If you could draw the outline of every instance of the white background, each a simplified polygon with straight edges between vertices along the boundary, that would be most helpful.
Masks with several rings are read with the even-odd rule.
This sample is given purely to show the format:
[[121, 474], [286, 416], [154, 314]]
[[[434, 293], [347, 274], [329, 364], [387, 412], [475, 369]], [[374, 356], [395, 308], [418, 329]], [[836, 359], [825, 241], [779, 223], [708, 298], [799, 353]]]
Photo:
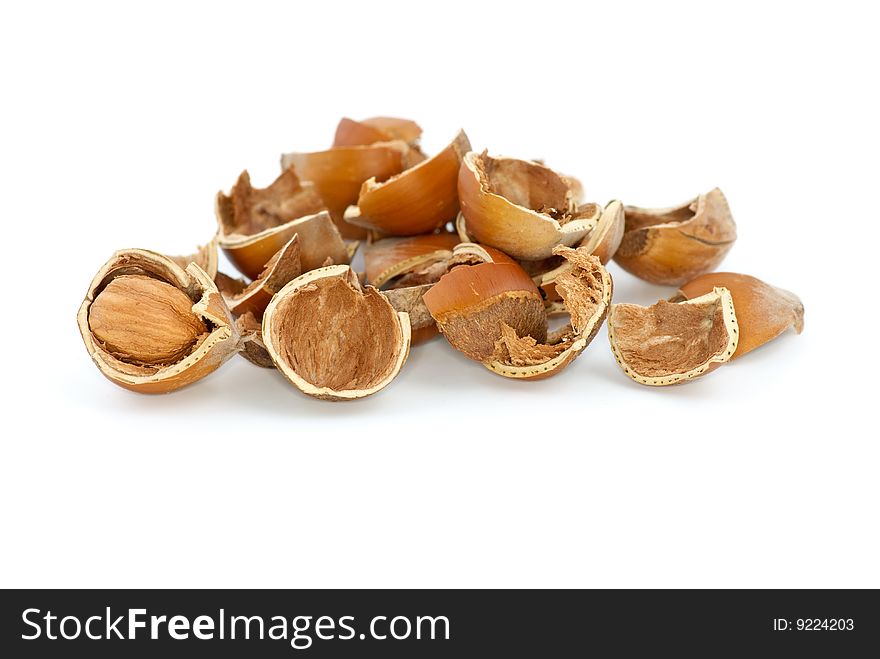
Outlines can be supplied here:
[[[868, 3], [643, 3], [351, 3], [20, 3], [4, 5], [0, 18], [3, 312], [3, 433], [0, 463], [0, 586], [360, 587], [656, 587], [878, 587], [877, 311], [878, 47]], [[76, 310], [94, 273], [117, 247], [143, 247], [181, 254], [214, 233], [213, 195], [247, 168], [261, 187], [276, 177], [280, 152], [329, 147], [338, 118], [381, 114], [413, 117], [423, 126], [426, 151], [437, 152], [464, 126], [475, 148], [535, 159], [583, 179], [589, 199], [655, 206], [674, 204], [719, 185], [729, 198], [740, 235], [723, 269], [746, 272], [798, 293], [806, 306], [806, 327], [694, 383], [663, 389], [641, 387], [624, 376], [613, 361], [604, 329], [579, 360], [556, 378], [535, 384], [508, 381], [465, 359], [440, 339], [413, 351], [398, 380], [374, 398], [342, 405], [308, 399], [275, 374], [236, 358], [208, 379], [163, 398], [133, 395], [104, 380], [87, 356], [75, 324]], [[673, 289], [646, 285], [612, 266], [617, 301], [652, 303]]]

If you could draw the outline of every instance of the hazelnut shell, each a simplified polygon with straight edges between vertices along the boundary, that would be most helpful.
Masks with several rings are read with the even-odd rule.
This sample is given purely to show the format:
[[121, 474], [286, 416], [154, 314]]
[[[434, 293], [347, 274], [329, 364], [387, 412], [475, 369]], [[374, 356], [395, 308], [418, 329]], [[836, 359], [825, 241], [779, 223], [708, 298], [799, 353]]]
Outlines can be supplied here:
[[494, 352], [496, 340], [501, 339], [501, 323], [514, 328], [520, 336], [531, 336], [540, 341], [546, 339], [546, 321], [542, 299], [532, 279], [515, 263], [486, 263], [453, 267], [423, 297], [426, 306], [443, 334], [451, 345], [470, 358], [482, 362], [490, 358]]
[[404, 156], [409, 148], [404, 141], [393, 141], [362, 145], [335, 147], [325, 151], [306, 153], [289, 153], [282, 156], [282, 169], [294, 167], [303, 180], [310, 181], [334, 218], [342, 218], [347, 207], [356, 203], [363, 182], [372, 177], [381, 182], [401, 172], [405, 167]]
[[626, 375], [640, 384], [652, 386], [662, 386], [689, 381], [710, 372], [730, 359], [736, 350], [739, 337], [737, 317], [732, 296], [727, 288], [717, 287], [705, 295], [675, 303], [662, 300], [650, 307], [627, 304], [613, 304], [608, 321], [609, 341], [616, 360]]
[[569, 179], [538, 163], [503, 157], [493, 158], [484, 153], [470, 152], [464, 158], [459, 174], [458, 189], [461, 211], [464, 221], [460, 228], [462, 233], [474, 241], [498, 248], [514, 258], [526, 260], [539, 260], [551, 256], [553, 248], [560, 244], [571, 246], [581, 241], [595, 227], [595, 221], [577, 217], [576, 193]]
[[[77, 317], [80, 332], [89, 354], [103, 375], [119, 386], [141, 393], [166, 393], [190, 384], [213, 372], [239, 350], [239, 335], [234, 325], [232, 316], [215, 284], [203, 269], [193, 262], [183, 269], [170, 258], [159, 253], [138, 249], [127, 249], [116, 252], [98, 272], [91, 282]], [[121, 361], [102, 348], [93, 336], [89, 324], [89, 311], [92, 304], [106, 284], [119, 275], [145, 275], [168, 283], [186, 294], [193, 302], [192, 311], [210, 330], [207, 336], [197, 344], [189, 354], [174, 364], [158, 367], [146, 367]]]
[[[582, 242], [579, 248], [583, 252], [597, 256], [603, 266], [609, 259], [602, 259], [615, 240], [614, 232], [622, 233], [623, 217], [622, 204], [617, 201], [611, 201], [604, 210], [596, 204], [582, 207], [585, 216], [596, 221], [596, 226]], [[539, 287], [543, 292], [548, 303], [548, 311], [558, 312], [560, 297], [555, 290], [555, 281], [561, 275], [571, 271], [573, 264], [567, 259], [555, 257], [535, 264], [537, 273], [534, 277]], [[559, 263], [556, 267], [540, 272], [545, 262], [554, 263]], [[588, 208], [592, 208], [593, 212], [588, 214]], [[616, 240], [619, 245], [619, 236]]]
[[496, 343], [496, 351], [492, 358], [484, 363], [487, 368], [504, 377], [525, 380], [543, 379], [557, 374], [577, 358], [592, 341], [598, 332], [608, 313], [613, 293], [612, 278], [597, 256], [593, 255], [584, 247], [573, 249], [558, 245], [554, 250], [554, 254], [562, 256], [571, 267], [557, 278], [563, 311], [571, 318], [568, 326], [550, 336], [546, 344], [540, 344], [530, 337], [521, 337], [510, 327], [503, 328], [501, 340]]
[[262, 324], [263, 344], [280, 372], [302, 392], [314, 397], [330, 400], [351, 400], [366, 397], [386, 387], [398, 374], [409, 353], [411, 333], [408, 313], [396, 311], [384, 296], [371, 286], [362, 288], [355, 273], [347, 265], [334, 265], [310, 271], [290, 282], [273, 297], [264, 314]]
[[415, 146], [422, 133], [422, 129], [412, 120], [387, 117], [375, 117], [360, 121], [344, 118], [338, 124], [333, 145], [334, 147], [343, 146], [369, 145], [374, 143], [395, 140], [401, 140]]
[[384, 295], [395, 310], [399, 312], [406, 312], [409, 316], [411, 328], [411, 345], [418, 345], [436, 337], [439, 333], [436, 323], [425, 305], [423, 298], [424, 294], [433, 287], [433, 283], [382, 291]]
[[261, 318], [266, 307], [274, 294], [290, 281], [299, 276], [302, 271], [299, 244], [299, 234], [295, 234], [284, 247], [271, 257], [258, 277], [238, 291], [224, 297], [232, 313], [237, 316], [247, 313], [253, 314], [257, 318]]
[[726, 199], [720, 189], [716, 188], [676, 207], [661, 209], [647, 209], [630, 206], [625, 207], [625, 233], [613, 259], [625, 270], [638, 277], [655, 284], [680, 285], [700, 275], [713, 270], [719, 265], [736, 240], [736, 227]]
[[367, 279], [374, 286], [381, 287], [393, 279], [427, 264], [451, 258], [453, 249], [458, 243], [457, 235], [449, 233], [440, 233], [408, 237], [383, 238], [367, 245], [364, 250], [364, 261]]
[[457, 183], [462, 158], [470, 149], [470, 143], [462, 130], [449, 145], [437, 154], [383, 182], [377, 182], [374, 177], [363, 182], [358, 199], [360, 217], [355, 221], [361, 226], [392, 235], [416, 235], [431, 232], [455, 218], [459, 210]]
[[739, 338], [737, 348], [731, 359], [736, 359], [772, 340], [791, 328], [799, 335], [803, 329], [804, 306], [798, 296], [786, 290], [775, 287], [749, 275], [723, 272], [702, 275], [682, 286], [677, 294], [669, 300], [674, 302], [692, 299], [706, 294], [716, 288], [723, 287], [730, 291], [736, 313], [739, 330]]
[[291, 240], [294, 235], [298, 235], [301, 266], [303, 271], [311, 270], [326, 264], [327, 258], [336, 264], [346, 264], [350, 260], [349, 249], [327, 210], [314, 214], [299, 218], [249, 236], [220, 236], [220, 245], [229, 260], [238, 270], [252, 280], [259, 277], [268, 261]]

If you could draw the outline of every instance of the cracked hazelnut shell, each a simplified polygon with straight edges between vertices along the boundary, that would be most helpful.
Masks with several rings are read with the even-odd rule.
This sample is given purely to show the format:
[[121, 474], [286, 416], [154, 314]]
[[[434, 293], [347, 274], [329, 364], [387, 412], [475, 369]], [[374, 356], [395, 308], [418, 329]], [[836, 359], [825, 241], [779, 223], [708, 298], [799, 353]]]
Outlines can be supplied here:
[[229, 312], [216, 286], [204, 270], [193, 262], [183, 269], [169, 257], [148, 250], [129, 249], [116, 252], [93, 278], [77, 316], [80, 332], [90, 356], [103, 375], [119, 386], [141, 393], [166, 393], [196, 381], [212, 372], [239, 349], [239, 336]]
[[372, 286], [362, 288], [355, 273], [346, 265], [334, 265], [307, 272], [289, 283], [273, 297], [264, 314], [262, 324], [263, 344], [280, 372], [302, 392], [314, 397], [331, 400], [349, 400], [362, 398], [380, 391], [394, 379], [408, 356], [411, 336], [409, 317], [406, 312], [397, 312], [383, 295]]
[[707, 294], [680, 302], [660, 301], [649, 307], [630, 304], [613, 304], [608, 321], [609, 339], [614, 356], [624, 373], [638, 383], [653, 386], [662, 386], [688, 381], [706, 374], [731, 359], [737, 348], [739, 330], [733, 299], [729, 290], [718, 286]]
[[501, 338], [496, 342], [493, 357], [485, 362], [486, 367], [502, 376], [516, 379], [533, 380], [542, 379], [557, 374], [578, 357], [592, 341], [598, 332], [608, 313], [613, 291], [612, 279], [598, 256], [592, 255], [586, 246], [575, 249], [557, 245], [553, 253], [564, 258], [570, 267], [554, 281], [565, 311], [571, 317], [568, 326], [549, 334], [546, 342], [541, 343], [529, 336], [519, 336], [512, 327], [503, 323]]
[[349, 252], [328, 212], [323, 209], [324, 203], [309, 186], [303, 187], [293, 169], [288, 169], [266, 189], [252, 188], [247, 171], [243, 172], [228, 196], [220, 191], [216, 198], [215, 209], [218, 225], [218, 243], [228, 259], [239, 271], [250, 279], [257, 279], [272, 256], [285, 246], [294, 234], [299, 234], [299, 245], [302, 268], [306, 270], [322, 266], [328, 257], [335, 263], [348, 263]]
[[[611, 260], [623, 235], [623, 204], [615, 200], [606, 204], [605, 209], [600, 209], [597, 204], [596, 226], [581, 243], [578, 247], [597, 257], [603, 266]], [[564, 305], [560, 304], [560, 298], [556, 290], [556, 280], [561, 275], [572, 270], [572, 262], [564, 258], [561, 263], [556, 267], [536, 275], [535, 280], [547, 299], [547, 312], [551, 314], [564, 313]]]
[[289, 282], [297, 277], [302, 273], [299, 243], [299, 234], [294, 234], [285, 246], [269, 259], [260, 275], [250, 283], [242, 286], [240, 290], [231, 290], [228, 294], [224, 293], [224, 298], [231, 312], [236, 316], [251, 312], [255, 317], [260, 318], [273, 295]]
[[367, 279], [370, 284], [379, 288], [396, 278], [447, 260], [452, 257], [452, 250], [458, 243], [458, 237], [450, 232], [417, 236], [384, 238], [368, 244], [364, 249], [364, 261]]
[[739, 329], [738, 345], [731, 359], [735, 359], [774, 339], [791, 328], [799, 335], [803, 329], [804, 306], [796, 294], [768, 284], [752, 276], [734, 273], [723, 272], [702, 275], [682, 286], [677, 294], [669, 300], [674, 302], [692, 299], [706, 294], [716, 288], [724, 287], [731, 293]]
[[299, 256], [302, 270], [307, 271], [327, 264], [328, 260], [335, 264], [347, 264], [350, 259], [350, 251], [327, 211], [323, 211], [317, 214], [296, 219], [280, 226], [236, 242], [234, 246], [229, 244], [225, 250], [228, 258], [240, 271], [251, 279], [255, 279], [259, 277], [268, 261], [296, 234], [299, 238]]
[[716, 188], [676, 207], [660, 209], [647, 209], [631, 206], [625, 206], [625, 234], [613, 258], [622, 268], [634, 275], [651, 283], [678, 286], [717, 267], [736, 241], [736, 227], [726, 199], [720, 189]]
[[464, 158], [459, 174], [458, 189], [462, 219], [457, 222], [462, 234], [477, 242], [497, 247], [514, 258], [525, 260], [538, 260], [550, 257], [554, 247], [560, 244], [571, 246], [581, 241], [595, 227], [595, 220], [580, 217], [575, 196], [581, 193], [568, 178], [538, 163], [506, 157], [491, 157], [486, 153], [469, 152]]
[[361, 213], [356, 222], [361, 226], [392, 235], [416, 235], [432, 232], [455, 218], [459, 210], [458, 187], [458, 174], [463, 156], [470, 150], [470, 143], [464, 131], [460, 131], [448, 146], [435, 155], [382, 182], [377, 182], [375, 178], [367, 179], [361, 187], [357, 203]]
[[522, 336], [530, 336], [539, 341], [546, 340], [546, 320], [543, 301], [533, 281], [518, 264], [485, 262], [474, 265], [455, 266], [424, 294], [423, 300], [441, 332], [451, 345], [470, 358], [483, 363], [493, 355], [496, 341], [501, 337], [501, 326], [504, 322]]
[[[398, 140], [364, 145], [334, 147], [328, 150], [308, 153], [292, 153], [284, 154], [281, 161], [283, 170], [293, 166], [303, 180], [311, 182], [333, 216], [335, 220], [341, 220], [347, 207], [356, 203], [363, 182], [371, 178], [383, 181], [404, 170], [405, 164], [405, 155], [410, 149], [406, 143]], [[362, 238], [363, 231], [347, 237]]]

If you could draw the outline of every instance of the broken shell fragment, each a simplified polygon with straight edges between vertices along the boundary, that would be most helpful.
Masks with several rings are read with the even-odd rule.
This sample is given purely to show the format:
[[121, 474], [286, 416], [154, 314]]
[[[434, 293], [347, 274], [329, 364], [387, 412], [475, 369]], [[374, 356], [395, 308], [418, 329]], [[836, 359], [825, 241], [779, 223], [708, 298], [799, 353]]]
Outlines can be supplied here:
[[333, 147], [365, 145], [395, 140], [401, 140], [416, 147], [422, 133], [421, 127], [413, 121], [405, 119], [386, 117], [374, 117], [369, 119], [358, 121], [347, 118], [341, 119], [337, 127]]
[[222, 236], [220, 243], [228, 259], [244, 274], [250, 279], [258, 278], [270, 259], [291, 240], [294, 235], [298, 235], [298, 245], [302, 271], [307, 271], [325, 265], [328, 259], [336, 264], [347, 264], [350, 259], [350, 252], [337, 227], [326, 210], [315, 214], [299, 218], [250, 236]]
[[592, 255], [586, 247], [575, 249], [557, 245], [553, 253], [564, 258], [570, 267], [556, 279], [556, 287], [570, 321], [567, 326], [549, 336], [547, 343], [538, 343], [534, 338], [527, 336], [519, 337], [512, 327], [503, 324], [501, 338], [497, 341], [492, 359], [486, 362], [487, 368], [505, 377], [530, 380], [546, 378], [559, 372], [574, 360], [590, 344], [607, 316], [612, 296], [613, 286], [611, 276], [603, 266], [599, 257]]
[[432, 232], [455, 218], [459, 210], [458, 188], [457, 181], [462, 158], [470, 149], [470, 144], [464, 132], [460, 131], [453, 141], [442, 151], [428, 159], [382, 182], [377, 182], [375, 178], [367, 179], [361, 187], [358, 202], [360, 213], [357, 223], [361, 226], [394, 235], [416, 235]]
[[599, 216], [595, 227], [581, 244], [589, 253], [598, 257], [603, 265], [607, 264], [617, 251], [624, 235], [625, 219], [623, 204], [617, 200], [613, 200], [606, 205]]
[[519, 263], [501, 251], [487, 245], [482, 245], [470, 242], [462, 242], [455, 246], [453, 250], [453, 255], [449, 262], [450, 269], [460, 265], [476, 265], [482, 263], [511, 264], [523, 267]]
[[355, 273], [346, 265], [334, 265], [308, 272], [290, 282], [273, 297], [264, 314], [262, 326], [263, 342], [276, 366], [292, 384], [308, 395], [329, 400], [348, 400], [362, 398], [377, 392], [389, 384], [399, 372], [408, 355], [411, 337], [408, 313], [396, 311], [384, 296], [372, 286], [362, 288]]
[[409, 315], [411, 330], [411, 345], [417, 345], [425, 342], [438, 335], [439, 331], [433, 318], [425, 305], [423, 298], [424, 294], [432, 288], [433, 284], [424, 284], [403, 288], [396, 288], [382, 293], [397, 312], [405, 312]]
[[580, 242], [595, 226], [592, 204], [587, 214], [579, 212], [574, 196], [581, 193], [577, 187], [573, 188], [571, 180], [538, 163], [506, 157], [490, 157], [485, 153], [470, 152], [465, 156], [459, 173], [458, 190], [463, 220], [458, 223], [460, 232], [475, 241], [496, 247], [515, 258], [526, 260], [539, 260], [551, 256], [553, 248], [560, 244], [570, 246]]
[[626, 375], [639, 383], [652, 386], [668, 385], [690, 380], [705, 374], [731, 359], [736, 350], [739, 336], [738, 323], [731, 292], [726, 288], [716, 287], [710, 293], [681, 302], [669, 302], [662, 300], [649, 307], [627, 304], [613, 304], [608, 321], [609, 339], [614, 356]]
[[365, 123], [344, 117], [340, 121], [337, 127], [332, 147], [368, 145], [393, 139], [389, 133], [378, 128]]
[[256, 279], [272, 256], [285, 246], [295, 233], [299, 233], [302, 267], [306, 270], [318, 267], [329, 257], [336, 263], [348, 263], [348, 251], [329, 215], [323, 208], [323, 202], [309, 185], [302, 186], [293, 169], [288, 169], [266, 189], [252, 188], [247, 171], [243, 172], [228, 196], [220, 191], [216, 198], [215, 209], [218, 225], [218, 242], [230, 262], [249, 279]]
[[273, 295], [289, 282], [301, 274], [301, 262], [299, 246], [299, 234], [294, 234], [290, 241], [269, 260], [259, 276], [240, 290], [224, 296], [228, 306], [232, 313], [237, 316], [248, 313], [260, 318]]
[[716, 188], [676, 207], [663, 209], [646, 209], [630, 206], [625, 207], [625, 233], [613, 259], [623, 268], [635, 276], [655, 284], [680, 285], [699, 275], [714, 270], [721, 262], [736, 240], [736, 227], [726, 199], [720, 189]]
[[184, 270], [170, 258], [148, 250], [130, 249], [116, 252], [94, 277], [78, 313], [78, 325], [87, 350], [102, 374], [119, 386], [142, 393], [165, 393], [192, 383], [213, 371], [239, 349], [239, 335], [233, 324], [232, 317], [214, 283], [198, 265], [192, 263]]
[[[289, 153], [282, 156], [282, 169], [293, 166], [303, 179], [311, 182], [335, 219], [341, 219], [347, 207], [356, 203], [362, 183], [371, 177], [381, 182], [404, 170], [404, 154], [410, 147], [403, 141], [392, 141], [365, 145], [334, 147], [325, 151], [306, 153]], [[350, 236], [357, 239], [362, 236]]]
[[275, 365], [262, 340], [262, 329], [261, 322], [251, 312], [247, 312], [235, 319], [236, 327], [241, 337], [240, 354], [243, 358], [260, 367], [274, 369]]
[[[599, 258], [602, 265], [606, 265], [617, 248], [623, 235], [624, 218], [623, 207], [620, 201], [614, 200], [601, 209], [598, 205], [594, 205], [595, 211], [596, 226], [582, 242], [579, 248]], [[540, 272], [541, 268], [537, 268], [539, 273], [535, 277], [538, 284], [548, 301], [548, 312], [556, 313], [560, 298], [555, 289], [555, 281], [563, 274], [571, 271], [574, 263], [568, 259], [562, 259], [560, 263], [551, 269]]]
[[794, 329], [795, 333], [800, 334], [803, 329], [804, 306], [798, 296], [786, 290], [772, 286], [752, 276], [727, 272], [705, 274], [683, 285], [677, 294], [670, 301], [675, 302], [692, 299], [704, 295], [717, 287], [723, 287], [729, 290], [734, 304], [739, 332], [738, 346], [731, 359], [735, 359], [776, 338], [790, 328]]
[[411, 120], [393, 117], [372, 117], [362, 121], [363, 124], [382, 131], [388, 136], [388, 139], [399, 139], [411, 144], [417, 143], [422, 133], [421, 127], [415, 122]]
[[546, 338], [546, 320], [543, 301], [533, 281], [518, 264], [485, 262], [474, 265], [462, 265], [453, 268], [438, 281], [423, 297], [426, 306], [443, 334], [451, 345], [473, 360], [484, 362], [494, 354], [496, 341], [502, 336], [502, 323], [512, 327], [519, 336], [529, 336], [542, 343]]
[[248, 172], [244, 170], [228, 195], [222, 192], [217, 193], [216, 204], [220, 238], [231, 236], [250, 236], [281, 225], [300, 217], [314, 214], [325, 209], [324, 203], [311, 184], [302, 184], [293, 168], [284, 171], [267, 188], [261, 189], [252, 186]]
[[[400, 276], [418, 272], [438, 263], [445, 263], [452, 255], [452, 250], [458, 242], [457, 235], [449, 233], [440, 233], [409, 237], [380, 239], [367, 245], [364, 250], [364, 261], [367, 279], [373, 286], [380, 287]], [[441, 272], [431, 281], [424, 281], [419, 283], [433, 283], [446, 271], [444, 266]]]

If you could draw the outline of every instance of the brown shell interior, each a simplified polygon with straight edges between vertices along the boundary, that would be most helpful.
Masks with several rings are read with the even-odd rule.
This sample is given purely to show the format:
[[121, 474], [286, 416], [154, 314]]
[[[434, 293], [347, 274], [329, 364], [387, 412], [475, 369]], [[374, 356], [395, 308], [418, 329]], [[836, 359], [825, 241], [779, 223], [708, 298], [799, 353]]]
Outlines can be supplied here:
[[728, 345], [729, 335], [724, 322], [722, 300], [716, 297], [701, 303], [672, 303], [662, 300], [649, 307], [627, 304], [616, 305], [612, 318], [615, 345], [624, 362], [639, 375], [646, 377], [660, 377], [688, 372], [710, 361], [712, 357], [723, 352]]
[[568, 324], [548, 335], [546, 343], [540, 343], [530, 336], [520, 336], [508, 325], [503, 326], [502, 336], [496, 344], [494, 360], [513, 366], [526, 366], [542, 364], [556, 357], [570, 347], [575, 340], [586, 332], [596, 330], [590, 324], [600, 306], [606, 303], [606, 285], [602, 266], [598, 258], [590, 255], [584, 250], [559, 247], [553, 252], [566, 260], [574, 267], [557, 279], [556, 285], [570, 319]]
[[696, 213], [697, 200], [666, 211], [660, 211], [629, 206], [625, 207], [625, 227], [627, 232], [661, 224], [679, 224], [684, 223], [692, 219]]
[[295, 290], [278, 302], [269, 331], [280, 358], [300, 377], [314, 386], [337, 391], [367, 389], [380, 383], [392, 373], [403, 343], [396, 313], [380, 292], [369, 286], [363, 293], [343, 277], [324, 277], [312, 281]]
[[281, 225], [292, 220], [319, 212], [325, 208], [325, 204], [312, 186], [303, 186], [296, 174], [293, 167], [287, 169], [268, 187], [264, 189], [253, 188], [248, 172], [244, 170], [228, 195], [218, 193], [218, 217], [222, 232], [226, 236], [237, 235], [250, 236]]
[[519, 206], [548, 215], [561, 223], [572, 220], [572, 197], [568, 180], [548, 168], [536, 163], [512, 158], [494, 158], [484, 153], [474, 159], [482, 187], [485, 191], [498, 195]]

